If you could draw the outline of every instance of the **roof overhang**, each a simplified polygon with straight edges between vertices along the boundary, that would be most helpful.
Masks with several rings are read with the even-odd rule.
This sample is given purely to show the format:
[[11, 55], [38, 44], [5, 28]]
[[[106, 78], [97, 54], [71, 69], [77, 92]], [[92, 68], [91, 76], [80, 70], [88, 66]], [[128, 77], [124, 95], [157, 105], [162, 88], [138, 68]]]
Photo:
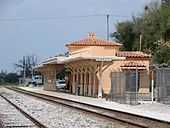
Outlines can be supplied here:
[[148, 68], [144, 67], [121, 67], [121, 69], [126, 70], [137, 70], [135, 69], [140, 70], [146, 70]]
[[42, 68], [47, 65], [58, 65], [56, 64], [60, 65], [64, 64], [63, 61], [64, 60], [68, 57], [59, 56], [57, 57], [52, 57], [45, 60], [39, 64], [34, 67], [34, 69], [38, 69]]
[[41, 63], [44, 65], [49, 64], [63, 64], [63, 60], [64, 60], [69, 57], [61, 56], [57, 56], [59, 57], [53, 57], [49, 58]]
[[143, 70], [147, 69], [146, 66], [146, 65], [139, 63], [135, 62], [131, 61], [133, 62], [124, 63], [126, 64], [121, 65], [121, 69], [128, 70], [134, 70], [138, 69], [139, 70]]
[[42, 68], [47, 65], [54, 65], [58, 64], [59, 65], [71, 62], [73, 62], [81, 60], [93, 60], [97, 62], [106, 62], [119, 61], [127, 59], [125, 57], [109, 56], [85, 56], [79, 55], [81, 56], [77, 56], [61, 57], [56, 57], [50, 58], [44, 61], [38, 65], [35, 66], [34, 69], [38, 69]]
[[99, 62], [109, 62], [121, 60], [125, 60], [127, 58], [123, 57], [111, 56], [71, 56], [62, 61], [63, 63], [67, 63], [81, 60], [93, 60]]
[[39, 69], [43, 67], [43, 63], [42, 65], [41, 63], [33, 67], [33, 69]]

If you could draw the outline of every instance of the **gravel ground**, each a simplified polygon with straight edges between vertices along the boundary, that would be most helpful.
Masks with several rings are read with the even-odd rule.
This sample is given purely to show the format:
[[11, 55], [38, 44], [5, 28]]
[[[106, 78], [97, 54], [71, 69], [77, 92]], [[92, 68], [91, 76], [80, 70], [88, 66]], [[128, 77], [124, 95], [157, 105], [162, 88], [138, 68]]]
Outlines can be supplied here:
[[23, 115], [15, 108], [11, 105], [5, 100], [1, 97], [0, 98], [0, 120], [2, 121], [4, 126], [7, 127], [13, 127], [17, 128], [18, 127], [23, 128], [21, 127], [26, 128], [24, 127], [31, 128], [36, 128], [35, 124], [34, 124], [28, 119]]
[[117, 121], [110, 121], [106, 119], [104, 119], [98, 116], [81, 111], [74, 109], [75, 108], [72, 109], [68, 107], [58, 104], [55, 105], [51, 103], [45, 102], [43, 101], [32, 97], [17, 93], [13, 91], [5, 89], [4, 88], [2, 92], [1, 90], [1, 94], [6, 97], [11, 101], [16, 104], [20, 107], [24, 109], [26, 112], [30, 114], [38, 120], [42, 122], [42, 123], [50, 128], [127, 128], [127, 126]]
[[101, 99], [89, 97], [80, 96], [72, 95], [64, 93], [58, 92], [46, 91], [41, 87], [32, 87], [34, 88], [26, 87], [19, 87], [22, 89], [34, 92], [42, 93], [43, 94], [47, 94], [49, 95], [58, 97], [67, 99], [71, 99], [75, 101], [81, 102], [98, 106], [111, 109], [120, 111], [124, 112], [131, 113], [142, 116], [151, 118], [165, 121], [170, 122], [170, 105], [158, 103], [156, 102], [152, 103], [147, 101], [143, 102], [142, 100], [141, 104], [137, 105], [132, 105], [122, 104], [111, 101], [106, 101], [105, 99]]

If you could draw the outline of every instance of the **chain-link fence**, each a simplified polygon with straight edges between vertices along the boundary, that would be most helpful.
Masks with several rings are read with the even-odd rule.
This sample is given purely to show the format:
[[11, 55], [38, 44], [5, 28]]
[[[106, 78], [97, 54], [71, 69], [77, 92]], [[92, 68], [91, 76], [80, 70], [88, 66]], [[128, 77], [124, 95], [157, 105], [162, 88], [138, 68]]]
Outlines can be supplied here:
[[145, 100], [151, 100], [149, 88], [150, 84], [149, 77], [149, 73], [148, 75], [147, 71], [133, 70], [132, 71], [126, 70], [128, 71], [118, 72], [113, 72], [111, 76], [112, 78], [111, 84], [110, 99], [116, 102], [122, 103], [133, 104], [138, 104], [138, 101]]
[[156, 74], [155, 78], [155, 82], [156, 90], [155, 88], [156, 93], [155, 97], [158, 102], [160, 102], [170, 104], [170, 68], [158, 68], [154, 71], [157, 72], [154, 74]]

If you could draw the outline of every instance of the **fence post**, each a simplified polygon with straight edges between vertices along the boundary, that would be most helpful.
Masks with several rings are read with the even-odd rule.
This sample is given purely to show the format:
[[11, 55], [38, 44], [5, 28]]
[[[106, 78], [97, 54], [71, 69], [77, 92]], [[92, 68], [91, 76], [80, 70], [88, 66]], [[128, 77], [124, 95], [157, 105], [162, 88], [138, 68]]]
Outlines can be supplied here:
[[137, 96], [138, 90], [138, 70], [136, 65], [136, 91], [135, 89], [136, 93], [135, 97], [136, 95], [135, 101], [136, 99], [135, 104], [137, 104], [137, 98], [138, 94]]
[[151, 79], [151, 98], [153, 104], [154, 98], [154, 72], [152, 70]]

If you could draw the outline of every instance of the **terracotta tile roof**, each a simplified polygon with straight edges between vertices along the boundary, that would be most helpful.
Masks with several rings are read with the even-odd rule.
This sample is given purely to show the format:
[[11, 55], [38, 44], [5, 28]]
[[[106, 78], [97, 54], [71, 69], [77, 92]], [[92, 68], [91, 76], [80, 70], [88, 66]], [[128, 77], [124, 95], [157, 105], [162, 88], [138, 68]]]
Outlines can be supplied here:
[[126, 63], [120, 66], [123, 67], [146, 67], [144, 64], [132, 62], [127, 62], [129, 63]]
[[151, 58], [151, 56], [142, 52], [138, 51], [120, 51], [116, 53], [116, 56], [121, 57], [134, 58]]
[[129, 63], [126, 63], [122, 65], [121, 66], [122, 69], [137, 69], [135, 68], [140, 69], [146, 69], [146, 65], [139, 63], [131, 62], [127, 62]]
[[88, 38], [83, 39], [81, 40], [75, 41], [69, 44], [66, 44], [66, 46], [121, 46], [122, 44], [114, 42], [101, 39], [96, 38], [96, 37], [95, 33], [90, 33], [88, 37]]
[[146, 70], [148, 68], [144, 67], [122, 67], [123, 70], [137, 70], [135, 69], [140, 70]]

